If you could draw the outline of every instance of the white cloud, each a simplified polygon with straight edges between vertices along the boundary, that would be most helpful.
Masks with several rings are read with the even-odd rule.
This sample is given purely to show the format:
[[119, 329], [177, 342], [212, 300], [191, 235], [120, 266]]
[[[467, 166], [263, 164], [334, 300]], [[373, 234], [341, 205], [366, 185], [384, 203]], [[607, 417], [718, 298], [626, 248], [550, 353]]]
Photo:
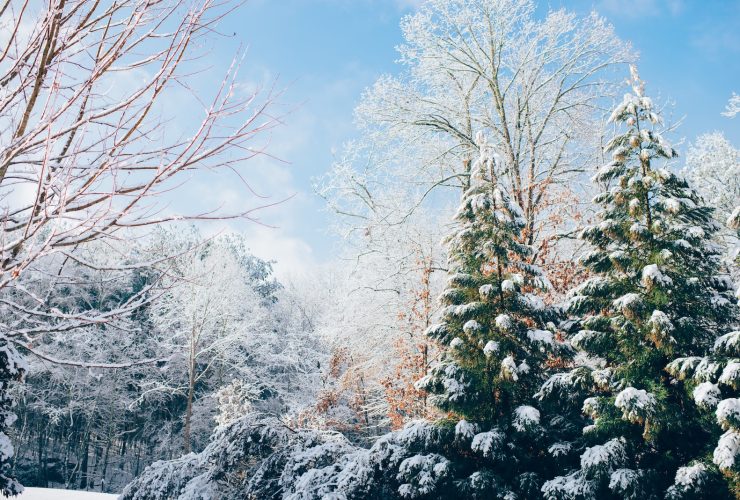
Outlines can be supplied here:
[[597, 5], [597, 10], [613, 15], [631, 18], [644, 18], [668, 15], [677, 16], [683, 12], [685, 5], [684, 0], [601, 0]]
[[247, 242], [251, 251], [257, 256], [265, 260], [272, 260], [276, 262], [274, 266], [275, 272], [279, 279], [283, 279], [289, 276], [302, 273], [317, 264], [311, 246], [301, 239], [290, 235], [283, 228], [269, 228], [264, 226], [254, 225], [246, 233]]
[[427, 0], [394, 0], [398, 7], [402, 9], [409, 9], [407, 8], [415, 9], [420, 7]]

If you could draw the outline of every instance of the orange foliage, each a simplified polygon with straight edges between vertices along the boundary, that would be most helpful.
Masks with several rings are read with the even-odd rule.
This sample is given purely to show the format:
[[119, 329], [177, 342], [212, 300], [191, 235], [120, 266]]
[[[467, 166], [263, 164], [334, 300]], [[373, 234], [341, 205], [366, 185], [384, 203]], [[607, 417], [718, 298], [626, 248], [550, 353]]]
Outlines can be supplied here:
[[380, 381], [385, 389], [385, 396], [388, 406], [388, 417], [393, 429], [401, 428], [408, 421], [419, 418], [433, 418], [437, 412], [428, 402], [427, 393], [415, 387], [415, 382], [427, 374], [430, 364], [437, 351], [432, 342], [426, 337], [425, 332], [430, 325], [433, 312], [434, 303], [431, 293], [432, 260], [428, 258], [420, 258], [416, 261], [421, 271], [418, 288], [413, 291], [409, 311], [398, 314], [399, 324], [404, 325], [406, 335], [394, 341], [394, 348], [397, 355], [397, 363], [392, 374]]
[[323, 388], [319, 393], [314, 405], [300, 413], [296, 418], [296, 425], [304, 427], [335, 430], [348, 434], [366, 434], [371, 424], [371, 420], [366, 411], [367, 395], [363, 373], [357, 368], [348, 347], [334, 349], [328, 363], [326, 373], [323, 378]]

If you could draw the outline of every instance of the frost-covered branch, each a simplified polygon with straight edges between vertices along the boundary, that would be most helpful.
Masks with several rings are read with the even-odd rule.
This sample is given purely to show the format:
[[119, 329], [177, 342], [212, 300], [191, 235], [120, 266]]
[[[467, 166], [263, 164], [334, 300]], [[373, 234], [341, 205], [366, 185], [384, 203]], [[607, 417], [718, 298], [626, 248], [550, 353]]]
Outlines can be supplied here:
[[144, 365], [165, 361], [163, 358], [154, 358], [121, 363], [103, 363], [76, 361], [57, 358], [51, 355], [43, 353], [27, 344], [17, 340], [11, 341], [19, 347], [29, 352], [40, 359], [58, 365], [62, 366], [86, 368], [117, 369], [131, 368], [135, 366]]

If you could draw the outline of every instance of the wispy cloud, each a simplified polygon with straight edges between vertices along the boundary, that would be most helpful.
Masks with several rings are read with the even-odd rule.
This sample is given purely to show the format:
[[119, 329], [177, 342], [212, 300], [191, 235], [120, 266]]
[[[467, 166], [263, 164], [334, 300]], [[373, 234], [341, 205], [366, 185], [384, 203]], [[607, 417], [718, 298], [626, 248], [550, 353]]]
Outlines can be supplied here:
[[728, 5], [729, 8], [724, 12], [724, 16], [718, 18], [706, 19], [694, 25], [692, 30], [693, 34], [690, 40], [691, 45], [700, 50], [709, 57], [718, 58], [726, 58], [740, 53], [740, 3], [733, 6]]
[[685, 0], [601, 0], [596, 4], [597, 10], [607, 14], [622, 17], [635, 18], [650, 18], [669, 15], [674, 17], [680, 15], [685, 9]]
[[402, 9], [415, 9], [421, 6], [427, 0], [394, 0], [398, 7]]

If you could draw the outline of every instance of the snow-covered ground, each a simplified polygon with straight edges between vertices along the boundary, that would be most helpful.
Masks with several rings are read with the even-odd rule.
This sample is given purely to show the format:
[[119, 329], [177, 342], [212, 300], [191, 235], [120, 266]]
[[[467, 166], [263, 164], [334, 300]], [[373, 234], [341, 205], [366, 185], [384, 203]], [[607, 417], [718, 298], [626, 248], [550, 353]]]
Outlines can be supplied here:
[[114, 500], [119, 496], [115, 494], [69, 490], [40, 488], [26, 488], [22, 494], [17, 498], [20, 500]]

